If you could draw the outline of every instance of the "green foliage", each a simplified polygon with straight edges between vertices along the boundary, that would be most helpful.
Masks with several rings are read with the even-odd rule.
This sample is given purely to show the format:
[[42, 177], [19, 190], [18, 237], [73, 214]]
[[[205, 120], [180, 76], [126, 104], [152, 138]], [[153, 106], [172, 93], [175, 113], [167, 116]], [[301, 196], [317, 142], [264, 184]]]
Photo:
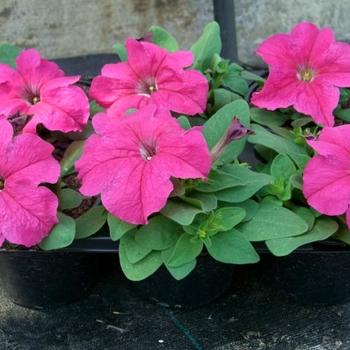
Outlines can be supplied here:
[[277, 256], [284, 256], [289, 254], [299, 247], [306, 244], [326, 239], [333, 235], [338, 229], [338, 224], [334, 220], [325, 217], [321, 217], [316, 220], [315, 224], [311, 230], [304, 234], [297, 236], [293, 237], [289, 237], [277, 239], [267, 240], [266, 243], [267, 246], [272, 253]]
[[278, 154], [273, 160], [270, 168], [271, 174], [273, 178], [273, 183], [267, 188], [267, 192], [274, 195], [278, 198], [284, 201], [290, 200], [292, 196], [292, 177], [296, 174], [297, 170], [293, 162], [287, 155], [283, 154]]
[[126, 49], [124, 44], [120, 43], [116, 43], [113, 47], [114, 50], [122, 62], [127, 60], [127, 54]]
[[131, 263], [128, 258], [125, 252], [125, 245], [121, 245], [119, 252], [119, 258], [121, 267], [123, 272], [128, 279], [134, 281], [139, 281], [144, 279], [148, 277], [158, 270], [158, 269], [163, 263], [160, 252], [153, 251], [147, 255], [142, 259], [135, 263]]
[[197, 216], [192, 224], [188, 226], [184, 226], [183, 228], [188, 234], [194, 235], [203, 240], [204, 240], [208, 237], [211, 237], [215, 235], [220, 232], [228, 231], [238, 224], [245, 218], [246, 214], [245, 210], [241, 208], [229, 207], [224, 207], [207, 214], [201, 214]]
[[[250, 121], [250, 113], [248, 103], [241, 99], [232, 102], [218, 110], [204, 125], [203, 133], [211, 150], [214, 147], [226, 133], [234, 117], [238, 118], [244, 126], [249, 127]], [[220, 158], [220, 162], [229, 162], [235, 159], [240, 155], [244, 148], [246, 143], [246, 138], [242, 138], [242, 139], [231, 142], [225, 149]]]
[[199, 182], [195, 187], [196, 190], [202, 192], [215, 192], [226, 189], [239, 186], [243, 186], [246, 184], [243, 178], [239, 177], [235, 174], [227, 173], [220, 170], [212, 170], [206, 182]]
[[210, 255], [215, 259], [221, 262], [225, 263], [238, 264], [242, 264], [255, 263], [259, 261], [259, 257], [254, 248], [251, 244], [240, 232], [235, 229], [231, 229], [231, 230], [219, 233], [213, 237], [212, 237], [210, 246], [206, 246]]
[[214, 55], [215, 54], [220, 54], [221, 50], [221, 44], [220, 29], [218, 23], [212, 22], [205, 26], [202, 34], [196, 43], [192, 44], [191, 51], [195, 54], [194, 68], [200, 69], [203, 71], [208, 68], [209, 68]]
[[241, 165], [227, 164], [221, 168], [222, 170], [229, 174], [233, 175], [242, 181], [243, 185], [230, 188], [223, 191], [218, 191], [216, 194], [218, 200], [231, 203], [238, 203], [243, 202], [250, 198], [256, 193], [263, 187], [271, 182], [271, 177], [268, 175], [262, 173], [258, 173], [251, 170], [246, 167]]
[[148, 224], [143, 226], [137, 231], [135, 235], [135, 239], [137, 243], [145, 248], [153, 250], [163, 250], [173, 246], [176, 242], [182, 230], [181, 226], [177, 224], [173, 221], [164, 217], [165, 216], [158, 215], [151, 219], [150, 219]]
[[107, 220], [109, 228], [110, 236], [113, 241], [117, 241], [118, 240], [126, 233], [131, 230], [136, 226], [123, 221], [119, 219], [112, 215], [112, 214], [108, 213], [107, 218]]
[[40, 248], [47, 251], [52, 250], [63, 248], [69, 246], [73, 241], [75, 237], [76, 225], [74, 219], [58, 211], [58, 222], [53, 228], [47, 237], [39, 244]]
[[20, 49], [18, 47], [8, 44], [3, 44], [1, 45], [0, 46], [0, 62], [6, 64], [10, 65], [14, 67], [16, 66], [16, 58], [19, 54], [20, 53]]
[[180, 236], [177, 242], [173, 251], [166, 263], [170, 267], [178, 267], [191, 262], [200, 254], [203, 248], [203, 242], [199, 239], [196, 238], [191, 235], [185, 233]]
[[74, 141], [74, 142], [70, 144], [70, 145], [65, 152], [63, 157], [60, 163], [61, 167], [61, 176], [65, 176], [70, 174], [74, 169], [74, 165], [75, 163], [80, 157], [81, 156], [84, 144], [84, 141]]
[[62, 210], [66, 209], [70, 209], [78, 207], [81, 203], [83, 199], [79, 192], [69, 188], [60, 189], [58, 193], [59, 203], [59, 208]]
[[76, 219], [76, 234], [75, 239], [81, 239], [89, 237], [94, 234], [98, 232], [103, 226], [106, 222], [107, 218], [107, 213], [105, 209], [101, 206], [97, 206], [91, 208]]
[[251, 220], [238, 226], [238, 230], [241, 231], [245, 238], [251, 241], [263, 241], [278, 238], [297, 236], [305, 233], [308, 229], [307, 223], [299, 216], [290, 210], [281, 206], [274, 201], [273, 200], [263, 200], [257, 213]]
[[148, 248], [145, 247], [137, 242], [136, 239], [137, 230], [136, 229], [129, 231], [120, 238], [120, 241], [119, 248], [121, 252], [123, 250], [126, 256], [128, 261], [132, 264], [135, 264], [143, 259], [149, 254], [151, 253], [152, 249]]
[[152, 41], [159, 46], [168, 50], [169, 51], [176, 51], [180, 48], [174, 36], [172, 36], [169, 32], [162, 28], [158, 26], [152, 26], [150, 27], [150, 31], [152, 34]]
[[298, 167], [302, 169], [310, 158], [305, 148], [301, 146], [296, 144], [293, 140], [288, 139], [272, 133], [267, 130], [263, 127], [255, 124], [252, 128], [255, 134], [248, 137], [248, 141], [254, 144], [262, 145], [280, 154], [286, 154], [291, 157]]

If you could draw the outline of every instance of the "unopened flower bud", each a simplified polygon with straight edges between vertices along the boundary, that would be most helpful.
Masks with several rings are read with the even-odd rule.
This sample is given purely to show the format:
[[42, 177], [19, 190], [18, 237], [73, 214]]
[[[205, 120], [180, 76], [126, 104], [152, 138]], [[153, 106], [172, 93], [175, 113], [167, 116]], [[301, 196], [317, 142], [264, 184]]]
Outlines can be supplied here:
[[241, 124], [239, 119], [236, 117], [234, 117], [226, 132], [223, 136], [213, 148], [212, 151], [212, 158], [214, 163], [219, 157], [220, 157], [224, 150], [226, 146], [227, 146], [233, 141], [239, 140], [240, 139], [248, 135], [253, 134], [253, 131], [247, 128], [243, 125]]

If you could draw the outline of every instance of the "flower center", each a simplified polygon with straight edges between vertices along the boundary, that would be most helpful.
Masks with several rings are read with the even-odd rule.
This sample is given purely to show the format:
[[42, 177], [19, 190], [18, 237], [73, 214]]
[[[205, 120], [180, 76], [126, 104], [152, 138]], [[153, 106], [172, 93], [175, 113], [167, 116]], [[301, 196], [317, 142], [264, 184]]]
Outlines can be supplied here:
[[29, 102], [32, 105], [34, 105], [40, 102], [40, 95], [39, 91], [35, 88], [28, 86], [25, 89], [23, 96], [25, 100]]
[[5, 185], [5, 181], [0, 175], [0, 191], [2, 191], [4, 189]]
[[157, 91], [157, 85], [155, 79], [156, 78], [151, 78], [147, 78], [139, 82], [137, 88], [136, 87], [137, 94], [142, 95], [149, 97], [155, 92]]
[[157, 153], [157, 147], [155, 141], [151, 140], [150, 141], [142, 142], [140, 145], [140, 151], [141, 157], [145, 160], [150, 161]]
[[297, 76], [299, 80], [306, 82], [310, 82], [314, 79], [315, 75], [315, 74], [314, 70], [308, 67], [302, 66], [298, 71]]

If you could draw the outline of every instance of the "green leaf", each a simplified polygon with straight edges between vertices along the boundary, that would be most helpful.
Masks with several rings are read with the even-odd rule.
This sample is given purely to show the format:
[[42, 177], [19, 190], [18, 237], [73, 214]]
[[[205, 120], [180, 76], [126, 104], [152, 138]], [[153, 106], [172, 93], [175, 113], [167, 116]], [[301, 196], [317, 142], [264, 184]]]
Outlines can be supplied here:
[[292, 175], [296, 172], [296, 168], [293, 162], [287, 155], [283, 154], [278, 154], [274, 159], [271, 165], [271, 175], [276, 179], [277, 179], [281, 178], [285, 180], [289, 180]]
[[173, 253], [174, 247], [170, 248], [162, 251], [161, 253], [162, 259], [166, 267], [169, 272], [176, 280], [180, 280], [184, 278], [192, 272], [195, 267], [197, 262], [196, 259], [190, 262], [185, 264], [178, 267], [170, 267], [167, 263]]
[[192, 45], [191, 50], [195, 54], [194, 68], [201, 68], [203, 71], [209, 67], [214, 54], [220, 54], [221, 50], [221, 45], [220, 28], [217, 22], [212, 22], [207, 24], [204, 29], [202, 34], [198, 41]]
[[[237, 117], [244, 126], [249, 127], [250, 119], [249, 107], [246, 101], [240, 99], [232, 102], [218, 110], [214, 115], [209, 118], [204, 125], [203, 132], [208, 144], [209, 148], [212, 149], [226, 133], [234, 117]], [[220, 158], [221, 162], [229, 162], [237, 158], [244, 148], [246, 143], [246, 138], [242, 138], [242, 139], [231, 142], [225, 149]]]
[[268, 127], [275, 127], [282, 126], [290, 117], [289, 115], [276, 111], [269, 111], [262, 109], [255, 108], [251, 108], [250, 112], [251, 114], [251, 119], [257, 123]]
[[262, 241], [271, 239], [287, 237], [300, 235], [306, 232], [308, 228], [307, 223], [296, 214], [289, 210], [277, 204], [270, 200], [264, 200], [261, 205], [256, 215], [249, 221], [238, 226], [238, 230], [241, 231], [245, 238], [251, 241]]
[[119, 244], [120, 250], [124, 251], [126, 255], [129, 262], [133, 264], [134, 264], [140, 261], [145, 257], [151, 252], [151, 249], [147, 248], [146, 248], [138, 243], [136, 241], [135, 237], [137, 233], [137, 229], [128, 232], [120, 238], [120, 246]]
[[211, 246], [207, 246], [207, 250], [212, 257], [218, 261], [225, 263], [238, 264], [242, 264], [255, 263], [259, 261], [259, 257], [251, 243], [246, 240], [241, 233], [234, 229], [232, 229], [229, 231], [219, 233], [211, 238], [212, 243]]
[[239, 95], [231, 91], [224, 88], [216, 88], [218, 89], [213, 89], [212, 91], [214, 98], [214, 110], [216, 111], [228, 104], [238, 99], [242, 99], [243, 98]]
[[178, 44], [174, 36], [172, 36], [169, 32], [162, 28], [158, 26], [151, 26], [149, 31], [153, 34], [152, 37], [152, 42], [153, 42], [159, 46], [168, 50], [169, 51], [177, 51], [179, 48]]
[[60, 163], [61, 167], [61, 176], [65, 176], [66, 175], [74, 168], [74, 164], [79, 157], [81, 156], [84, 143], [84, 141], [74, 141], [67, 149], [65, 152], [63, 157]]
[[102, 206], [96, 206], [98, 207], [93, 207], [83, 214], [76, 219], [76, 234], [75, 239], [81, 239], [89, 237], [99, 231], [103, 226], [106, 222], [107, 218], [107, 213]]
[[187, 130], [191, 128], [191, 125], [187, 117], [182, 115], [177, 118], [177, 119], [180, 124], [180, 125], [183, 129]]
[[265, 129], [264, 127], [257, 125], [253, 125], [252, 128], [255, 134], [248, 137], [248, 141], [252, 143], [261, 145], [269, 148], [281, 154], [286, 154], [290, 156], [298, 166], [299, 168], [303, 168], [306, 164], [310, 158], [307, 153], [307, 150], [303, 147], [297, 144], [291, 140], [284, 138], [278, 135], [273, 134]]
[[186, 203], [178, 199], [170, 199], [165, 207], [161, 210], [161, 214], [170, 219], [182, 225], [187, 225], [191, 224], [195, 217], [199, 213], [203, 210], [191, 205]]
[[243, 78], [241, 77], [241, 73], [236, 70], [230, 66], [228, 71], [224, 76], [222, 80], [222, 85], [230, 89], [234, 92], [240, 94], [241, 96], [245, 96], [249, 91], [249, 87], [247, 81]]
[[141, 227], [140, 228], [135, 235], [135, 239], [137, 243], [144, 247], [148, 249], [155, 250], [163, 250], [173, 246], [176, 242], [182, 230], [181, 226], [177, 224], [173, 221], [166, 218], [164, 216], [158, 215], [149, 220], [148, 224]]
[[6, 64], [10, 65], [13, 67], [17, 66], [16, 65], [16, 58], [19, 54], [20, 53], [20, 49], [12, 45], [8, 44], [4, 44], [0, 45], [0, 62]]
[[[244, 222], [248, 221], [254, 217], [257, 212], [259, 208], [259, 204], [255, 201], [251, 199], [249, 199], [245, 201], [240, 203], [234, 204], [237, 206], [235, 207], [240, 207], [245, 210], [246, 214], [245, 218], [243, 219], [243, 223]], [[225, 203], [223, 203], [223, 205], [228, 205]]]
[[265, 81], [265, 79], [258, 75], [246, 70], [245, 70], [241, 72], [241, 77], [247, 80], [253, 81], [255, 82], [264, 83]]
[[333, 238], [349, 245], [350, 245], [350, 231], [346, 223], [342, 222], [339, 223], [339, 228], [335, 234], [331, 237]]
[[59, 206], [61, 210], [68, 209], [77, 208], [81, 203], [83, 199], [79, 192], [69, 188], [65, 188], [60, 190], [58, 195], [59, 199]]
[[201, 240], [197, 239], [194, 239], [194, 237], [185, 233], [180, 236], [177, 242], [171, 256], [167, 262], [167, 266], [172, 267], [178, 267], [191, 262], [200, 254], [203, 248], [203, 244]]
[[207, 212], [217, 208], [217, 201], [216, 196], [210, 193], [191, 192], [191, 193], [185, 196], [180, 196], [180, 199], [185, 202], [194, 206], [200, 209], [204, 212]]
[[148, 277], [158, 270], [162, 263], [160, 252], [153, 251], [141, 260], [134, 264], [129, 261], [127, 255], [125, 251], [125, 247], [121, 246], [119, 253], [120, 264], [123, 272], [128, 279], [134, 281], [140, 281]]
[[244, 166], [230, 164], [232, 165], [226, 165], [222, 167], [222, 170], [232, 175], [234, 175], [246, 183], [242, 186], [239, 186], [221, 191], [216, 192], [217, 200], [232, 203], [238, 203], [243, 202], [250, 198], [256, 193], [263, 187], [271, 182], [272, 178], [268, 174], [258, 173], [253, 171]]
[[74, 219], [58, 211], [58, 224], [55, 225], [49, 234], [39, 245], [41, 249], [46, 250], [51, 250], [63, 248], [68, 246], [74, 241], [75, 235], [76, 227]]
[[212, 149], [220, 140], [226, 133], [234, 117], [239, 118], [240, 122], [247, 127], [249, 127], [249, 107], [246, 101], [240, 99], [230, 103], [217, 111], [204, 125], [203, 133], [207, 141], [209, 148]]
[[238, 224], [243, 220], [246, 214], [245, 210], [241, 208], [229, 207], [225, 207], [216, 210], [208, 214], [202, 214], [197, 216], [191, 226], [184, 226], [183, 229], [188, 233], [194, 235], [198, 235], [202, 240], [208, 237], [210, 237], [220, 232], [227, 231], [231, 229]]
[[336, 117], [349, 123], [350, 121], [350, 108], [348, 108], [344, 109], [336, 110], [334, 113]]
[[315, 216], [312, 210], [308, 208], [296, 206], [297, 207], [293, 207], [292, 210], [294, 212], [299, 216], [307, 223], [308, 227], [308, 231], [311, 230], [315, 223]]
[[242, 186], [246, 184], [245, 180], [233, 174], [217, 170], [212, 170], [210, 173], [207, 181], [198, 182], [195, 188], [196, 191], [205, 192], [214, 192], [238, 186]]
[[127, 59], [127, 54], [126, 49], [124, 44], [120, 43], [116, 43], [113, 47], [114, 50], [119, 57], [121, 61], [126, 61]]
[[176, 280], [180, 280], [186, 277], [193, 271], [196, 266], [197, 261], [195, 260], [192, 261], [186, 264], [176, 267], [171, 267], [167, 265], [166, 266], [166, 267], [169, 272]]
[[109, 228], [110, 236], [113, 241], [117, 241], [118, 240], [126, 233], [135, 228], [135, 225], [130, 224], [123, 221], [119, 219], [112, 215], [112, 214], [108, 213], [107, 218], [107, 220]]
[[276, 256], [284, 256], [289, 254], [300, 246], [314, 242], [327, 239], [331, 236], [336, 232], [338, 228], [338, 224], [334, 221], [328, 218], [324, 217], [317, 219], [315, 224], [312, 230], [302, 235], [291, 237], [269, 240], [265, 242], [270, 251]]

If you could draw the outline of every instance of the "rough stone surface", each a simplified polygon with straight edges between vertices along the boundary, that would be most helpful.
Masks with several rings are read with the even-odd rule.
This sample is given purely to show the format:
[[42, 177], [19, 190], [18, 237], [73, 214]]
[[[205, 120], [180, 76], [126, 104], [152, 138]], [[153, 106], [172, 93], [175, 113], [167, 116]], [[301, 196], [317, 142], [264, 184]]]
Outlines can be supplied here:
[[348, 22], [348, 14], [350, 6], [350, 0], [336, 1], [338, 0], [243, 0], [235, 0], [236, 8], [236, 19], [239, 53], [239, 57], [243, 62], [253, 64], [261, 63], [258, 58], [254, 55], [254, 49], [264, 38], [277, 32], [288, 32], [296, 23], [306, 20], [313, 22], [321, 26], [329, 26], [334, 29], [338, 40], [350, 41], [350, 28]]
[[66, 57], [90, 53], [112, 52], [112, 46], [117, 40], [122, 41], [129, 36], [142, 36], [151, 25], [155, 24], [163, 26], [173, 33], [184, 47], [188, 47], [198, 36], [204, 24], [213, 18], [212, 2], [208, 0], [136, 0], [129, 1], [117, 0], [0, 0], [0, 42], [7, 42], [16, 44], [22, 47], [37, 47], [47, 57]]
[[[14, 43], [22, 47], [37, 47], [48, 57], [67, 57], [90, 53], [112, 52], [112, 46], [117, 40], [122, 41], [128, 36], [142, 36], [152, 24], [164, 26], [177, 37], [182, 46], [186, 48], [197, 38], [205, 24], [213, 18], [213, 7], [212, 0], [97, 0], [0, 0], [0, 42]], [[337, 1], [331, 0], [235, 0], [237, 33], [240, 59], [245, 63], [261, 66], [261, 61], [254, 55], [254, 49], [263, 38], [280, 31], [289, 31], [294, 24], [303, 20], [313, 21], [321, 26], [332, 26], [340, 40], [350, 40], [350, 30], [348, 24], [348, 10], [350, 6], [350, 0]]]

